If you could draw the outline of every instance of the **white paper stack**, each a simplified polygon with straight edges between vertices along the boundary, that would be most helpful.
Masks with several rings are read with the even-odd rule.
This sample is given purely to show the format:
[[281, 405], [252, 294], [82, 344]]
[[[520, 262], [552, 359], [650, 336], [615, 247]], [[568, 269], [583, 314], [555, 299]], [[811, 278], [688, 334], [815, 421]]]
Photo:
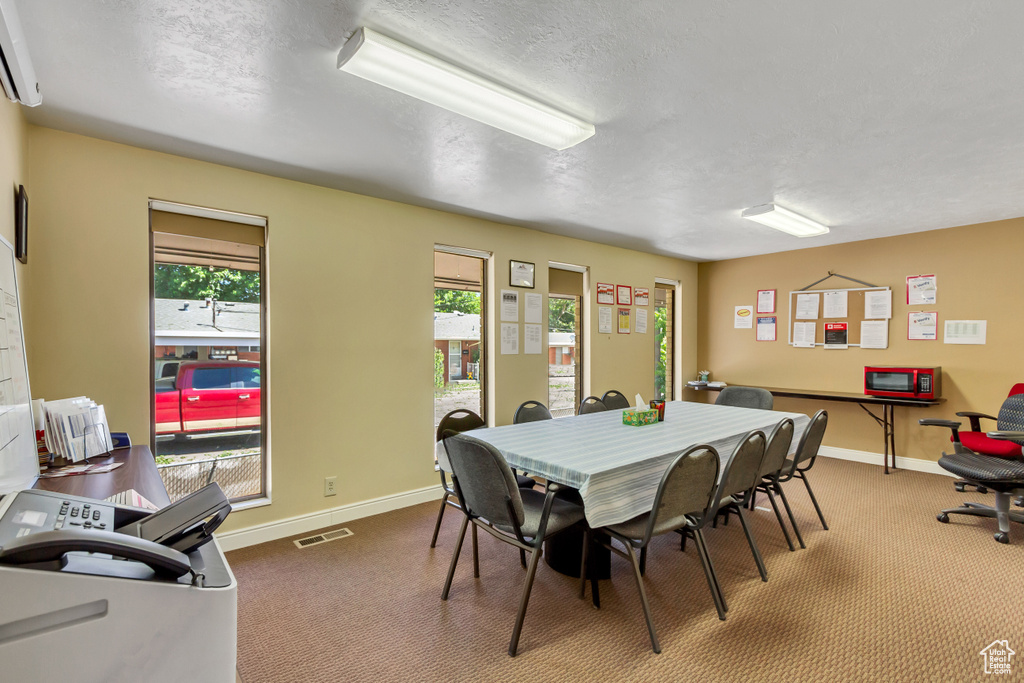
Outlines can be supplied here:
[[113, 445], [103, 406], [97, 404], [86, 396], [60, 400], [44, 402], [42, 406], [44, 417], [44, 433], [47, 448], [50, 452], [71, 462], [78, 462], [88, 458], [107, 453], [112, 450]]

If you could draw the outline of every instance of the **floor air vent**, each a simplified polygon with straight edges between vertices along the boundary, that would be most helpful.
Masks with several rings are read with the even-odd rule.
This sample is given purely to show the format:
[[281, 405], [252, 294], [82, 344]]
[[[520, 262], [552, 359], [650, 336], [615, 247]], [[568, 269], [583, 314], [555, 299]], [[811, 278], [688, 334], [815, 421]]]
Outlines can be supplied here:
[[337, 529], [301, 539], [295, 540], [294, 543], [298, 548], [304, 548], [320, 544], [347, 537], [354, 535], [347, 527]]

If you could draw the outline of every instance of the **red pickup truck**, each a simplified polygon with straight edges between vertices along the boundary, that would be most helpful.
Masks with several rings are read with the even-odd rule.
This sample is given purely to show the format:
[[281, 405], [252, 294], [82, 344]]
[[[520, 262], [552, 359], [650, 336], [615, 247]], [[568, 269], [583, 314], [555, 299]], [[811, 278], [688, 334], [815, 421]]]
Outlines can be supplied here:
[[179, 365], [176, 376], [157, 379], [155, 383], [155, 401], [156, 431], [157, 435], [176, 434], [194, 434], [259, 429], [261, 421], [261, 375], [259, 361], [203, 361], [199, 362], [184, 362]]

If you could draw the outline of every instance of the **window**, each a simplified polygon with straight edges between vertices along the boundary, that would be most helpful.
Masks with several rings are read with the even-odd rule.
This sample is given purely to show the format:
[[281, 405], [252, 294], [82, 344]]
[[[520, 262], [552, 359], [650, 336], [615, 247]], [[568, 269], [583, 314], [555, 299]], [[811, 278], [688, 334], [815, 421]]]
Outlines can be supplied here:
[[655, 391], [655, 399], [672, 400], [674, 395], [675, 339], [674, 311], [675, 285], [656, 283], [654, 293]]
[[[173, 502], [211, 482], [217, 482], [233, 502], [266, 496], [268, 461], [266, 394], [264, 372], [266, 278], [264, 252], [266, 220], [229, 213], [224, 221], [212, 217], [225, 213], [152, 201], [150, 212], [153, 286], [151, 304], [153, 359], [153, 445], [159, 472]], [[252, 224], [238, 223], [236, 219], [251, 219]]]
[[583, 399], [583, 337], [582, 330], [584, 273], [576, 270], [568, 270], [549, 265], [548, 328], [548, 407], [554, 417], [574, 416], [576, 408]]
[[435, 429], [445, 414], [458, 408], [471, 410], [486, 419], [486, 365], [487, 349], [484, 331], [487, 311], [484, 282], [485, 266], [489, 254], [456, 248], [437, 246], [434, 253], [435, 272], [434, 287], [434, 395]]

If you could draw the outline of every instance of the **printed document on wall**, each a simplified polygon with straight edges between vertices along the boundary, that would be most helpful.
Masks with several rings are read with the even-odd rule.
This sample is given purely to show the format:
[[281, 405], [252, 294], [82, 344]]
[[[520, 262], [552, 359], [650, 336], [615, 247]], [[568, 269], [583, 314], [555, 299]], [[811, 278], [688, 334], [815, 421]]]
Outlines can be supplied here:
[[886, 349], [888, 337], [888, 320], [865, 320], [861, 322], [860, 333], [860, 348], [869, 349]]
[[635, 331], [639, 334], [646, 334], [647, 330], [647, 309], [637, 308], [636, 313]]
[[907, 276], [907, 301], [908, 305], [928, 305], [935, 304], [937, 300], [937, 277], [934, 275], [924, 275], [920, 276]]
[[516, 323], [501, 323], [501, 354], [506, 355], [514, 355], [519, 353], [518, 347], [519, 345], [519, 325]]
[[892, 311], [892, 290], [887, 289], [885, 290], [869, 290], [864, 292], [864, 317], [868, 319], [890, 319]]
[[798, 347], [813, 348], [815, 343], [816, 327], [816, 323], [812, 322], [796, 322], [793, 326], [793, 346]]
[[612, 334], [612, 307], [600, 306], [598, 307], [599, 317], [599, 334]]
[[519, 318], [519, 293], [514, 290], [503, 290], [501, 292], [501, 321], [512, 322], [518, 322]]
[[525, 301], [524, 322], [538, 324], [542, 323], [542, 315], [543, 295], [539, 293], [531, 293], [527, 292], [525, 295]]
[[946, 320], [944, 324], [944, 344], [959, 344], [982, 345], [986, 344], [987, 320]]
[[541, 354], [542, 350], [542, 326], [539, 324], [524, 324], [524, 354]]
[[840, 291], [832, 291], [824, 292], [824, 318], [843, 318], [847, 317], [848, 303], [848, 292], [844, 290]]
[[818, 293], [810, 293], [808, 294], [798, 294], [797, 298], [795, 320], [814, 320], [818, 319], [820, 297]]
[[937, 312], [912, 312], [908, 314], [908, 340], [937, 340]]

